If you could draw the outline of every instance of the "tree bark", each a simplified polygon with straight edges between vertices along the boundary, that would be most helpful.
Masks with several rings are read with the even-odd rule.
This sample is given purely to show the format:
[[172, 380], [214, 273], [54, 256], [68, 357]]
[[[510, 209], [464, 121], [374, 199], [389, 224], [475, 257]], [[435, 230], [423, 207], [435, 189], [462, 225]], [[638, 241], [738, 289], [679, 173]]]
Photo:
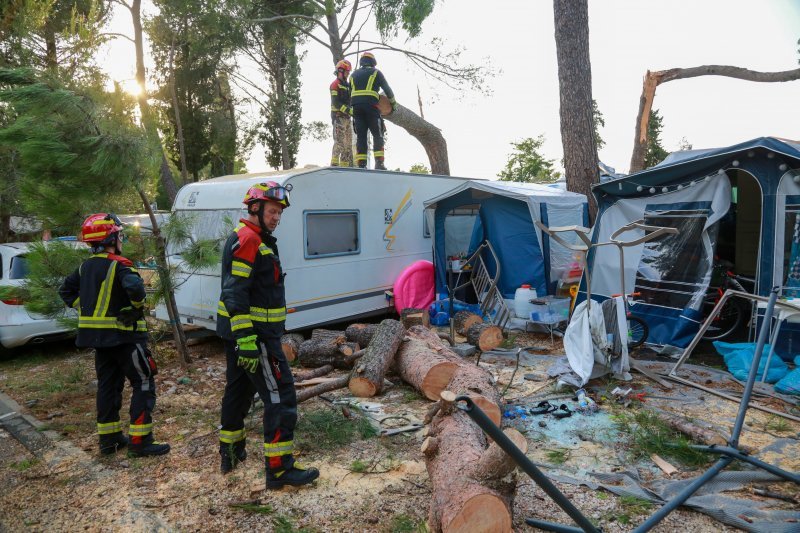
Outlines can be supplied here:
[[345, 332], [318, 328], [313, 330], [312, 329], [311, 340], [323, 343], [329, 343], [339, 345], [347, 341], [346, 340]]
[[466, 311], [458, 311], [453, 318], [455, 332], [463, 336], [466, 336], [468, 330], [472, 325], [483, 323], [483, 319], [479, 315]]
[[300, 344], [298, 355], [300, 364], [304, 367], [308, 368], [312, 368], [330, 365], [340, 369], [347, 369], [352, 368], [352, 364], [346, 362], [346, 355], [339, 350], [339, 344], [331, 342], [309, 339]]
[[567, 190], [574, 192], [585, 194], [589, 202], [590, 217], [592, 221], [596, 213], [596, 205], [593, 201], [591, 186], [599, 180], [597, 148], [594, 133], [590, 56], [589, 49], [588, 0], [554, 0], [555, 35], [558, 69], [560, 101], [560, 127], [564, 157]]
[[304, 340], [302, 335], [294, 333], [282, 335], [281, 340], [282, 350], [288, 361], [293, 361], [298, 357], [300, 345]]
[[726, 446], [727, 442], [724, 437], [712, 429], [704, 428], [681, 417], [662, 411], [657, 411], [658, 418], [673, 429], [686, 435], [695, 441], [709, 446], [713, 445]]
[[376, 332], [378, 326], [375, 324], [353, 324], [346, 328], [345, 333], [346, 338], [348, 341], [357, 343], [362, 348], [367, 348]]
[[397, 320], [387, 319], [381, 322], [370, 344], [366, 349], [364, 356], [355, 369], [349, 383], [350, 391], [357, 397], [372, 397], [382, 392], [384, 376], [393, 361], [396, 353], [405, 335], [405, 329]]
[[175, 39], [173, 35], [170, 49], [169, 58], [169, 87], [172, 101], [173, 111], [175, 115], [176, 133], [179, 149], [179, 154], [181, 166], [181, 177], [183, 185], [186, 185], [189, 181], [186, 159], [183, 131], [180, 110], [175, 84], [174, 67]]
[[396, 110], [383, 118], [388, 121], [399, 126], [404, 129], [421, 143], [429, 159], [432, 174], [445, 175], [450, 175], [448, 152], [446, 141], [440, 129], [425, 120], [403, 105], [398, 104]]
[[644, 77], [642, 92], [636, 121], [634, 147], [632, 153], [629, 172], [632, 173], [644, 170], [645, 166], [645, 158], [648, 140], [647, 136], [650, 113], [652, 108], [657, 86], [668, 81], [690, 78], [708, 75], [729, 77], [748, 81], [768, 83], [794, 81], [800, 79], [800, 68], [791, 70], [776, 72], [766, 72], [754, 71], [739, 67], [723, 65], [703, 65], [698, 67], [684, 68], [675, 68], [659, 71], [647, 71]]
[[416, 325], [420, 325], [426, 327], [430, 327], [430, 318], [427, 309], [415, 308], [407, 308], [402, 310], [401, 315], [401, 322], [406, 329]]
[[467, 342], [475, 346], [482, 351], [489, 351], [501, 345], [503, 341], [502, 329], [495, 325], [481, 322], [473, 325], [466, 331]]
[[458, 367], [458, 364], [440, 355], [423, 340], [415, 338], [409, 333], [409, 339], [399, 348], [395, 360], [395, 368], [403, 380], [421, 392], [426, 397], [431, 400], [439, 400], [440, 394], [447, 386]]
[[297, 402], [300, 403], [321, 394], [346, 387], [349, 384], [350, 374], [346, 374], [336, 379], [335, 380], [306, 388], [296, 393]]

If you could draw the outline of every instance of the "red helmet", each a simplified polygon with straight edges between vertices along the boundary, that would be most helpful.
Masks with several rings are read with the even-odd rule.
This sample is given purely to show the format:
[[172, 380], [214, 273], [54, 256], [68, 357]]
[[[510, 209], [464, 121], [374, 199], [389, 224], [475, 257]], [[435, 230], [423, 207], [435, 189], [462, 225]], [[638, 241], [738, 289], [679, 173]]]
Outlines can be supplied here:
[[282, 205], [284, 208], [289, 207], [289, 192], [292, 188], [292, 184], [281, 185], [274, 181], [270, 181], [265, 183], [260, 183], [251, 187], [245, 196], [243, 203], [248, 206], [255, 202], [266, 201], [272, 200]]
[[336, 70], [338, 71], [340, 70], [346, 72], [344, 73], [348, 73], [352, 70], [352, 66], [351, 64], [347, 59], [343, 59], [336, 64]]
[[110, 246], [116, 242], [116, 235], [123, 230], [123, 224], [115, 214], [98, 213], [89, 216], [83, 223], [81, 229], [81, 240], [84, 242]]
[[371, 52], [364, 52], [361, 56], [360, 61], [360, 65], [363, 66], [368, 65], [374, 67], [378, 64], [375, 57]]

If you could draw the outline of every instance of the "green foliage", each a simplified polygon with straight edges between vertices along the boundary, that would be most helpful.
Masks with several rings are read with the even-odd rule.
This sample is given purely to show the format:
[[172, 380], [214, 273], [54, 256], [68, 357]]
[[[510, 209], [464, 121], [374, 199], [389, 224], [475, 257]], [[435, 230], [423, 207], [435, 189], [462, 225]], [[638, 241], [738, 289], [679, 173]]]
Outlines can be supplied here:
[[25, 459], [21, 461], [17, 462], [11, 463], [10, 467], [19, 472], [23, 472], [30, 469], [38, 463], [38, 459], [33, 458], [31, 459]]
[[378, 433], [368, 421], [362, 417], [345, 418], [338, 410], [324, 408], [308, 411], [304, 411], [298, 422], [295, 432], [295, 441], [299, 442], [299, 447], [306, 451], [326, 451], [342, 447], [356, 440], [373, 437]]
[[410, 173], [421, 174], [430, 174], [430, 170], [425, 164], [421, 163], [416, 163], [411, 166], [409, 170]]
[[392, 533], [424, 533], [428, 531], [427, 526], [424, 521], [415, 518], [405, 514], [400, 514], [393, 516], [388, 530]]
[[620, 433], [627, 436], [629, 440], [628, 445], [629, 452], [633, 459], [644, 458], [654, 454], [664, 457], [670, 457], [688, 466], [700, 466], [709, 463], [709, 455], [696, 450], [690, 447], [691, 442], [685, 437], [665, 424], [655, 412], [645, 409], [633, 411], [621, 411], [613, 416], [615, 426]]
[[605, 123], [603, 115], [600, 111], [597, 103], [593, 98], [592, 103], [592, 112], [594, 132], [595, 141], [597, 150], [601, 149], [605, 146], [605, 142], [602, 138], [599, 131], [601, 127], [605, 127]]
[[[268, 44], [269, 54], [279, 62], [279, 66], [270, 69], [272, 90], [268, 99], [266, 109], [262, 110], [263, 123], [259, 133], [259, 138], [267, 148], [267, 162], [273, 169], [296, 167], [296, 157], [303, 131], [301, 120], [302, 104], [300, 92], [300, 66], [296, 48], [296, 42], [281, 36], [275, 36]], [[284, 149], [289, 160], [284, 162]]]
[[551, 463], [555, 465], [560, 465], [565, 463], [570, 457], [570, 453], [568, 449], [562, 448], [551, 449], [546, 451], [546, 456]]
[[308, 528], [303, 528], [297, 529], [294, 525], [290, 519], [282, 515], [279, 515], [274, 518], [273, 522], [274, 532], [277, 533], [311, 533], [315, 530]]
[[661, 162], [669, 153], [662, 146], [661, 134], [663, 127], [662, 118], [658, 110], [651, 109], [648, 125], [647, 139], [647, 146], [645, 154], [645, 168], [651, 167]]
[[354, 460], [351, 464], [350, 468], [351, 472], [358, 473], [362, 473], [366, 471], [369, 466], [366, 462], [359, 460]]
[[397, 36], [401, 27], [411, 38], [419, 36], [423, 21], [432, 13], [436, 0], [378, 0], [374, 3], [375, 15], [375, 22], [380, 35], [385, 39]]
[[330, 123], [319, 121], [313, 121], [306, 124], [303, 127], [302, 137], [318, 142], [322, 142], [331, 138], [331, 127]]
[[694, 146], [690, 143], [686, 137], [682, 137], [680, 141], [679, 142], [678, 150], [681, 151], [692, 150]]
[[507, 162], [504, 170], [499, 173], [500, 181], [509, 181], [539, 183], [555, 183], [562, 175], [554, 169], [554, 160], [545, 158], [539, 152], [545, 142], [545, 138], [542, 134], [536, 138], [526, 138], [518, 142], [511, 143], [514, 149]]

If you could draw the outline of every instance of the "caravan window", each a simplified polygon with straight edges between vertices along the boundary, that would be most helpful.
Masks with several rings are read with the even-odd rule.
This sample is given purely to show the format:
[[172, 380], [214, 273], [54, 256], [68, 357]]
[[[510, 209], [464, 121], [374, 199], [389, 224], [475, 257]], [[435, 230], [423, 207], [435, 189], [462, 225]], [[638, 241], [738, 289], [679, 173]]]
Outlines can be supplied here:
[[800, 297], [800, 196], [796, 195], [791, 195], [787, 197], [784, 237], [784, 264], [785, 282], [783, 295], [790, 297]]
[[716, 224], [704, 232], [704, 227], [711, 212], [710, 208], [690, 209], [682, 209], [672, 208], [682, 206], [667, 206], [663, 209], [658, 206], [647, 206], [644, 217], [644, 223], [651, 226], [675, 227], [680, 231], [674, 235], [667, 235], [644, 244], [636, 276], [635, 291], [641, 293], [641, 300], [650, 304], [679, 309], [690, 307], [698, 309], [707, 288], [711, 272], [713, 253], [713, 245], [716, 239]]
[[360, 254], [359, 223], [359, 211], [306, 211], [304, 214], [305, 258], [310, 259], [343, 255]]

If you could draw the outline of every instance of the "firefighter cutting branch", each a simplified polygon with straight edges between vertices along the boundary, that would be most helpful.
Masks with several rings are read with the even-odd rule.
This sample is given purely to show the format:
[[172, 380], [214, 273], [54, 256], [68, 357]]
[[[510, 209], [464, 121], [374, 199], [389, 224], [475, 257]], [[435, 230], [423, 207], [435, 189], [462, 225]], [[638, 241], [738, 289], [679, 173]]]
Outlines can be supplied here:
[[280, 337], [283, 333], [286, 315], [284, 279], [274, 232], [279, 224], [283, 210], [289, 207], [289, 187], [271, 181], [251, 186], [244, 199], [248, 214], [226, 241], [223, 251], [221, 283], [222, 287], [218, 311], [217, 332], [224, 341], [227, 361], [225, 390], [222, 402], [220, 439], [221, 471], [226, 474], [247, 458], [244, 419], [250, 408], [254, 392], [258, 393], [264, 405], [263, 423], [267, 489], [277, 489], [287, 485], [304, 485], [312, 482], [320, 475], [316, 468], [305, 469], [295, 462], [293, 455], [293, 435], [297, 419], [297, 404], [293, 377], [281, 347]]
[[[95, 365], [97, 376], [97, 429], [101, 454], [109, 455], [126, 446], [130, 457], [163, 455], [170, 451], [170, 445], [154, 441], [152, 432], [153, 424], [151, 416], [156, 402], [155, 376], [157, 372], [156, 364], [147, 346], [148, 336], [144, 313], [145, 290], [143, 280], [130, 261], [121, 255], [123, 243], [122, 223], [115, 215], [102, 213], [89, 216], [82, 225], [82, 240], [91, 246], [93, 255], [65, 279], [59, 290], [60, 296], [68, 306], [79, 309], [79, 320], [76, 346], [95, 348]], [[125, 437], [119, 415], [122, 404], [122, 393], [126, 377], [131, 386], [129, 438]]]
[[367, 138], [368, 132], [372, 134], [373, 140], [373, 153], [375, 160], [375, 169], [386, 171], [384, 153], [384, 138], [382, 128], [381, 114], [378, 107], [380, 97], [379, 90], [383, 90], [388, 98], [394, 111], [397, 105], [394, 95], [383, 74], [376, 67], [377, 63], [374, 55], [370, 52], [364, 52], [360, 59], [360, 68], [354, 71], [351, 77], [351, 100], [353, 111], [354, 128], [357, 136], [356, 147], [356, 162], [358, 167], [367, 168]]

